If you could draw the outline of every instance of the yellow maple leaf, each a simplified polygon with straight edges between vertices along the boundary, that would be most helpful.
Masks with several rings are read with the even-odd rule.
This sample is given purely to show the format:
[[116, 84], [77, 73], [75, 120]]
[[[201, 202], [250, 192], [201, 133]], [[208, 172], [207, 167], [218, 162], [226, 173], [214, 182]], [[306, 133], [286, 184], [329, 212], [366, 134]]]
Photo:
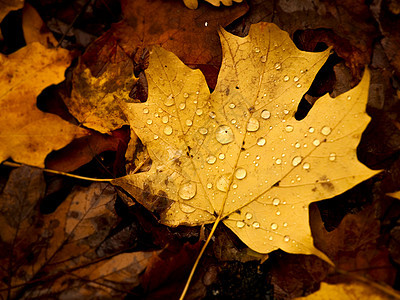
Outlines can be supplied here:
[[[230, 6], [234, 3], [233, 2], [239, 3], [243, 1], [244, 0], [204, 0], [207, 2], [215, 6], [220, 6], [221, 3], [226, 6]], [[184, 3], [188, 8], [193, 9], [197, 9], [198, 5], [198, 0], [183, 0]]]
[[296, 298], [296, 300], [334, 300], [338, 299], [345, 300], [353, 300], [364, 299], [369, 300], [400, 299], [398, 292], [387, 286], [382, 286], [373, 282], [368, 283], [364, 282], [343, 283], [335, 284], [329, 284], [322, 281], [320, 289], [316, 292], [305, 297]]
[[36, 98], [45, 87], [61, 82], [64, 78], [64, 72], [70, 63], [71, 58], [67, 50], [59, 48], [49, 49], [36, 41], [8, 56], [0, 54], [0, 108], [1, 112], [0, 123], [0, 163], [10, 157], [15, 161], [34, 166], [44, 167], [44, 159], [50, 151], [62, 148], [75, 138], [85, 135], [87, 131], [71, 124], [56, 115], [40, 111], [36, 105]]
[[172, 226], [184, 224], [193, 226], [221, 220], [250, 248], [261, 253], [267, 253], [279, 248], [290, 253], [314, 254], [328, 261], [327, 257], [314, 247], [309, 225], [308, 205], [312, 202], [332, 197], [341, 193], [377, 173], [361, 164], [357, 159], [356, 150], [362, 133], [371, 118], [364, 112], [368, 96], [369, 74], [367, 70], [358, 86], [334, 99], [327, 95], [318, 100], [307, 116], [301, 122], [295, 119], [294, 114], [303, 95], [309, 88], [316, 74], [329, 56], [329, 49], [319, 54], [299, 51], [286, 33], [273, 24], [261, 23], [252, 26], [248, 37], [240, 38], [221, 30], [220, 35], [224, 56], [217, 86], [211, 95], [201, 72], [187, 67], [173, 54], [160, 48], [153, 48], [150, 58], [150, 65], [146, 73], [149, 89], [149, 97], [146, 103], [126, 104], [125, 109], [132, 128], [146, 146], [153, 163], [149, 171], [117, 179], [112, 182], [125, 189], [147, 208], [159, 214], [161, 223]]

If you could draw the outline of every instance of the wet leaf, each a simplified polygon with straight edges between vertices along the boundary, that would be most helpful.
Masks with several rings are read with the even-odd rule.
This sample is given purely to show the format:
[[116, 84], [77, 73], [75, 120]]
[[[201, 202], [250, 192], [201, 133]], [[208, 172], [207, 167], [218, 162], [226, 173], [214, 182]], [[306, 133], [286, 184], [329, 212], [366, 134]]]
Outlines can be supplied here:
[[314, 247], [309, 225], [308, 210], [309, 203], [331, 197], [341, 193], [377, 173], [367, 168], [357, 160], [356, 149], [362, 133], [370, 119], [365, 112], [370, 73], [366, 71], [360, 84], [352, 90], [334, 99], [327, 95], [318, 100], [306, 118], [298, 122], [294, 116], [297, 106], [329, 54], [329, 50], [319, 53], [300, 52], [285, 33], [272, 24], [261, 23], [252, 27], [248, 36], [244, 38], [234, 36], [222, 30], [220, 34], [224, 57], [216, 88], [211, 96], [201, 71], [188, 69], [174, 54], [156, 46], [150, 55], [150, 64], [146, 74], [149, 85], [149, 99], [146, 103], [126, 104], [126, 112], [132, 128], [147, 147], [153, 163], [150, 171], [117, 179], [113, 182], [127, 191], [146, 207], [159, 215], [162, 223], [172, 226], [183, 224], [194, 226], [214, 222], [217, 214], [222, 217], [224, 222], [244, 243], [257, 252], [267, 253], [279, 248], [291, 253], [315, 254], [327, 260], [326, 256]]
[[363, 282], [346, 283], [334, 284], [330, 284], [323, 282], [321, 284], [320, 290], [316, 292], [305, 297], [295, 298], [298, 300], [337, 300], [335, 299], [352, 300], [363, 299], [374, 300], [395, 299], [399, 297], [393, 289], [386, 287], [382, 290], [374, 287], [367, 283]]
[[30, 165], [43, 167], [46, 155], [53, 150], [61, 149], [75, 138], [86, 135], [87, 131], [63, 120], [58, 116], [40, 111], [36, 105], [36, 98], [46, 86], [61, 82], [64, 78], [64, 73], [71, 60], [68, 51], [60, 48], [49, 49], [37, 42], [34, 42], [8, 56], [0, 54], [0, 63], [2, 67], [0, 73], [0, 108], [2, 112], [0, 120], [0, 162], [10, 158], [15, 161]]

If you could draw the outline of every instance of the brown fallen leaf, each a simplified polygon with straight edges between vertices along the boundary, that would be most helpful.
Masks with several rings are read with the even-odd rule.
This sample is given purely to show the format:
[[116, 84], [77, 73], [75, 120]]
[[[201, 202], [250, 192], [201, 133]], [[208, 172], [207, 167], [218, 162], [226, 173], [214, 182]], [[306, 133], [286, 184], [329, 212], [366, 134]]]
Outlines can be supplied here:
[[150, 64], [146, 74], [149, 85], [149, 100], [145, 103], [127, 104], [125, 109], [132, 128], [147, 147], [153, 163], [149, 171], [117, 179], [112, 182], [131, 194], [149, 210], [158, 212], [162, 223], [170, 226], [185, 225], [195, 226], [222, 220], [244, 243], [257, 252], [267, 253], [279, 248], [290, 253], [314, 254], [329, 261], [327, 257], [314, 247], [309, 225], [308, 207], [309, 203], [337, 195], [377, 173], [367, 168], [357, 160], [356, 149], [362, 133], [370, 119], [365, 112], [370, 74], [367, 69], [361, 83], [354, 89], [333, 99], [327, 95], [319, 99], [306, 117], [299, 122], [293, 117], [298, 104], [329, 55], [329, 50], [319, 53], [309, 53], [298, 50], [287, 34], [273, 24], [261, 23], [253, 26], [245, 39], [234, 36], [222, 30], [220, 34], [223, 47], [224, 58], [216, 88], [211, 96], [201, 71], [188, 69], [174, 54], [155, 46], [150, 55]]
[[323, 282], [321, 284], [320, 290], [315, 293], [309, 295], [305, 297], [296, 298], [296, 300], [335, 300], [339, 299], [348, 300], [359, 300], [357, 299], [376, 300], [399, 299], [400, 295], [398, 295], [396, 291], [388, 287], [385, 287], [385, 290], [378, 289], [364, 282], [355, 282], [335, 284], [330, 284]]
[[64, 78], [64, 73], [71, 60], [68, 51], [60, 48], [49, 49], [37, 42], [34, 42], [8, 56], [0, 54], [0, 63], [2, 67], [0, 73], [0, 108], [2, 112], [0, 119], [0, 162], [10, 158], [17, 162], [40, 167], [44, 167], [44, 159], [49, 152], [62, 148], [75, 138], [86, 135], [87, 131], [63, 120], [58, 116], [40, 111], [36, 106], [36, 98], [45, 87], [61, 82]]
[[[146, 57], [147, 49], [153, 45], [161, 45], [167, 50], [172, 51], [188, 65], [198, 67], [207, 71], [207, 78], [211, 87], [215, 86], [221, 59], [221, 50], [217, 31], [220, 26], [226, 26], [245, 13], [248, 8], [246, 3], [223, 9], [203, 5], [197, 10], [189, 10], [181, 3], [174, 1], [150, 0], [140, 0], [136, 1], [123, 1], [122, 8], [124, 15], [124, 21], [113, 25], [110, 30], [97, 40], [87, 49], [74, 73], [73, 83], [74, 87], [71, 99], [66, 99], [66, 104], [71, 112], [81, 124], [104, 133], [110, 132], [128, 123], [124, 115], [116, 103], [115, 98], [122, 99], [128, 102], [134, 102], [128, 97], [137, 80], [134, 75], [134, 68], [138, 79], [141, 73], [147, 66]], [[142, 89], [137, 84], [135, 88]]]
[[[36, 169], [27, 167], [22, 167], [12, 171], [8, 181], [0, 196], [0, 275], [2, 279], [0, 283], [0, 293], [2, 299], [43, 297], [64, 293], [68, 294], [69, 288], [82, 288], [82, 282], [92, 282], [89, 286], [105, 285], [103, 290], [108, 291], [107, 287], [129, 286], [129, 290], [139, 283], [135, 279], [144, 268], [142, 260], [147, 260], [152, 255], [140, 253], [121, 254], [109, 260], [111, 252], [99, 251], [99, 246], [106, 240], [112, 229], [120, 222], [114, 211], [116, 196], [114, 188], [108, 184], [102, 183], [96, 183], [87, 188], [76, 188], [62, 203], [54, 213], [44, 215], [39, 212], [40, 200], [44, 197], [45, 184], [42, 172]], [[67, 284], [75, 279], [77, 284]], [[135, 266], [135, 260], [140, 264]], [[122, 249], [118, 249], [118, 255]]]
[[310, 220], [316, 247], [325, 253], [335, 264], [337, 268], [348, 271], [352, 273], [368, 277], [380, 282], [385, 282], [393, 286], [396, 275], [396, 270], [390, 261], [388, 249], [380, 241], [380, 221], [375, 218], [373, 206], [369, 206], [357, 214], [347, 214], [336, 229], [330, 232], [325, 229], [319, 213], [316, 209], [311, 211]]

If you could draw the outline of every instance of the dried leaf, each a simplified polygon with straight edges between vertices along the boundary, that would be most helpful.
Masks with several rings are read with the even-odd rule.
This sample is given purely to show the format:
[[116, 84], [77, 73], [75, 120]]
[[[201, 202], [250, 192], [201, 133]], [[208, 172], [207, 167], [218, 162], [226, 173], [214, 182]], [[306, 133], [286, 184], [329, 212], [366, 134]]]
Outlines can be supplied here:
[[[96, 183], [87, 188], [77, 188], [63, 202], [53, 214], [43, 215], [39, 211], [40, 200], [44, 195], [45, 184], [42, 172], [33, 168], [23, 167], [12, 171], [9, 179], [0, 197], [0, 257], [0, 275], [2, 279], [0, 286], [2, 299], [14, 298], [18, 295], [24, 294], [26, 298], [30, 298], [62, 292], [69, 286], [52, 284], [56, 279], [67, 274], [84, 277], [94, 280], [97, 276], [95, 270], [99, 268], [104, 268], [106, 263], [96, 263], [102, 258], [96, 250], [117, 224], [119, 220], [114, 211], [116, 195], [114, 188], [108, 184]], [[114, 259], [114, 267], [122, 269], [129, 267], [126, 255]], [[39, 281], [52, 287], [42, 289], [35, 286], [27, 286], [32, 281]], [[88, 266], [95, 262], [95, 266]]]
[[60, 149], [77, 137], [85, 135], [87, 131], [65, 121], [58, 116], [40, 111], [36, 105], [36, 98], [45, 87], [61, 82], [64, 78], [64, 73], [71, 60], [68, 51], [60, 48], [48, 49], [36, 41], [8, 56], [0, 54], [0, 63], [2, 67], [0, 73], [0, 109], [2, 113], [0, 120], [0, 162], [10, 158], [17, 162], [40, 167], [44, 167], [44, 160], [49, 151]]
[[373, 300], [381, 300], [394, 299], [399, 298], [396, 291], [386, 286], [384, 290], [378, 289], [364, 282], [345, 283], [335, 284], [330, 284], [323, 282], [321, 284], [320, 290], [315, 293], [309, 295], [306, 297], [295, 298], [298, 300], [334, 300], [338, 299], [349, 300], [356, 300], [360, 299]]
[[325, 253], [335, 264], [337, 268], [351, 272], [351, 274], [355, 274], [373, 279], [380, 282], [384, 282], [393, 285], [396, 277], [396, 270], [390, 261], [388, 250], [380, 239], [381, 223], [375, 216], [375, 211], [373, 206], [365, 207], [359, 214], [347, 214], [336, 229], [328, 232], [325, 228], [318, 211], [314, 210], [310, 211], [310, 220], [316, 247]]
[[295, 120], [294, 113], [303, 95], [309, 88], [316, 74], [328, 57], [329, 50], [319, 53], [309, 53], [298, 50], [285, 32], [278, 29], [274, 24], [261, 23], [252, 27], [248, 36], [244, 38], [234, 36], [222, 30], [220, 34], [224, 56], [217, 86], [211, 96], [201, 71], [188, 69], [174, 54], [155, 47], [150, 55], [150, 64], [146, 74], [149, 85], [149, 99], [146, 103], [126, 104], [126, 112], [132, 128], [147, 147], [153, 162], [150, 171], [114, 180], [114, 184], [122, 187], [149, 209], [158, 213], [162, 223], [172, 226], [184, 224], [193, 226], [213, 222], [219, 214], [225, 223], [244, 243], [257, 252], [267, 253], [279, 248], [291, 253], [315, 254], [329, 261], [326, 256], [314, 247], [309, 225], [308, 208], [309, 203], [335, 196], [377, 173], [367, 168], [357, 160], [356, 149], [362, 133], [370, 119], [365, 112], [370, 73], [366, 71], [360, 84], [352, 90], [334, 99], [327, 95], [318, 100], [306, 118], [300, 121]]

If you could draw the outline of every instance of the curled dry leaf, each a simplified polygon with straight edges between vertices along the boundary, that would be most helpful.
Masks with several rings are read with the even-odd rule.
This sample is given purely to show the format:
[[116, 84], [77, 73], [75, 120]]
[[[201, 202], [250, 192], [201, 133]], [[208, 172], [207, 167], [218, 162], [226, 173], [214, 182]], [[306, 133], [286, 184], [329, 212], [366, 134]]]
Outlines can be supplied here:
[[312, 202], [332, 197], [341, 193], [377, 173], [361, 164], [357, 159], [356, 150], [362, 134], [370, 119], [365, 110], [368, 95], [369, 73], [367, 69], [360, 84], [352, 90], [334, 99], [327, 95], [318, 100], [307, 116], [301, 122], [295, 119], [294, 114], [303, 95], [309, 88], [316, 74], [329, 56], [329, 49], [320, 53], [309, 53], [298, 50], [288, 36], [274, 24], [262, 23], [252, 26], [248, 37], [240, 38], [221, 30], [220, 34], [224, 57], [217, 85], [211, 96], [201, 71], [187, 68], [174, 54], [155, 46], [150, 55], [150, 64], [146, 74], [149, 86], [149, 100], [145, 103], [127, 104], [125, 109], [132, 128], [147, 147], [153, 163], [150, 171], [117, 179], [112, 182], [125, 189], [147, 208], [158, 213], [162, 223], [172, 226], [183, 224], [194, 226], [214, 222], [219, 214], [225, 224], [245, 243], [256, 252], [267, 253], [279, 248], [290, 253], [314, 254], [329, 261], [325, 255], [314, 247], [309, 224], [308, 205]]
[[49, 49], [37, 42], [34, 42], [8, 56], [0, 54], [0, 63], [2, 67], [0, 73], [0, 109], [2, 113], [0, 119], [0, 162], [10, 158], [17, 162], [40, 167], [44, 167], [44, 159], [49, 152], [62, 148], [75, 138], [86, 135], [87, 131], [63, 120], [58, 116], [40, 111], [36, 105], [36, 98], [46, 86], [61, 82], [64, 78], [64, 72], [71, 62], [71, 58], [67, 50], [56, 48]]

